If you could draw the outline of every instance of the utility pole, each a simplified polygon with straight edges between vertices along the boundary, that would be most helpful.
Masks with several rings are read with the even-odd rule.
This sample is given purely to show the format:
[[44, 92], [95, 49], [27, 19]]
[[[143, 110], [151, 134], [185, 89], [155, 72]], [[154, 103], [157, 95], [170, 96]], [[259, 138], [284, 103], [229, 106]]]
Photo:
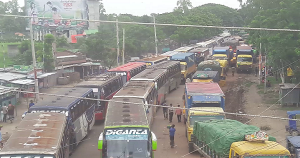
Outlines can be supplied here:
[[39, 91], [38, 82], [36, 68], [36, 64], [35, 49], [33, 35], [33, 30], [31, 20], [30, 22], [30, 36], [31, 40], [32, 54], [33, 63], [34, 71], [35, 84], [36, 100], [37, 102], [39, 99]]
[[266, 93], [266, 88], [267, 84], [266, 86], [267, 80], [266, 76], [267, 78], [267, 55], [266, 46], [265, 48], [265, 71], [264, 69], [265, 73], [264, 76], [265, 80], [264, 85], [264, 93]]
[[3, 55], [4, 63], [4, 71], [6, 67], [5, 63], [6, 64], [5, 54], [4, 49], [4, 45], [2, 44]]
[[117, 64], [119, 67], [119, 52], [120, 54], [119, 50], [120, 52], [119, 47], [119, 33], [118, 22], [118, 18], [116, 21], [116, 29], [117, 33], [116, 31], [117, 43]]
[[124, 66], [125, 62], [124, 64], [125, 56], [124, 58], [125, 54], [125, 30], [123, 27], [123, 50], [122, 63]]
[[153, 15], [154, 26], [155, 40], [156, 53], [156, 57], [158, 54], [157, 41], [156, 27], [156, 26], [155, 22], [156, 24], [155, 19], [155, 15]]
[[262, 52], [261, 48], [261, 44], [260, 42], [260, 46], [259, 57], [259, 84], [261, 84], [261, 72], [262, 66], [261, 63], [262, 65], [261, 59], [262, 61], [261, 50]]

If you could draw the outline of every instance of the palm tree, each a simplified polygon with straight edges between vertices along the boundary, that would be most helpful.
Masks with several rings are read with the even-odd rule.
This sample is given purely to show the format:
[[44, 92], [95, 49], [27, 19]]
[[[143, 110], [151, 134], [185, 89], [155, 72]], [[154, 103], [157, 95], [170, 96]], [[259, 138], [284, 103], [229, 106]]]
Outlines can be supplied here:
[[191, 0], [178, 0], [177, 3], [177, 9], [182, 11], [184, 13], [189, 12], [187, 11], [193, 7], [191, 2], [189, 1]]

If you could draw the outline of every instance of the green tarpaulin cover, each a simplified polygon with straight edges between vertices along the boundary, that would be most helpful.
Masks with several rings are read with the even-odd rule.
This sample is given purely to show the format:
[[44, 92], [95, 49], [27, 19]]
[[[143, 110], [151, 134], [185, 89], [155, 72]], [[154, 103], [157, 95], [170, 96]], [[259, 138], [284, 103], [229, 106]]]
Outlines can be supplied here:
[[[227, 119], [225, 120], [213, 120], [201, 122], [195, 122], [193, 131], [193, 135], [199, 140], [205, 143], [206, 144], [208, 144], [209, 148], [213, 150], [216, 154], [222, 157], [227, 157], [229, 154], [230, 147], [233, 142], [244, 141], [245, 139], [245, 135], [250, 134], [252, 134], [260, 130], [257, 126], [247, 125], [235, 120], [231, 120]], [[275, 141], [277, 140], [273, 137], [269, 136], [269, 141]]]

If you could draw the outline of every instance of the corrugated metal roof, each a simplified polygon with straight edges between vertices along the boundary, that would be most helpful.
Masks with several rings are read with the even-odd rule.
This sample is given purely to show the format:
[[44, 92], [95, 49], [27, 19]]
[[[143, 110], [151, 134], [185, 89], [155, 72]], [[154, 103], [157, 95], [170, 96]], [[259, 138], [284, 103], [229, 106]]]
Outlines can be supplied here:
[[154, 83], [151, 81], [130, 81], [120, 90], [115, 94], [113, 98], [121, 97], [125, 96], [129, 97], [142, 98], [154, 88]]
[[34, 85], [35, 84], [34, 80], [30, 79], [26, 79], [22, 80], [15, 80], [10, 82], [14, 84], [27, 85]]
[[147, 69], [143, 71], [138, 74], [132, 78], [130, 79], [136, 81], [141, 80], [141, 81], [146, 79], [147, 81], [148, 79], [151, 80], [156, 81], [158, 78], [162, 76], [162, 75], [167, 73], [167, 70], [165, 69]]
[[16, 73], [6, 72], [0, 72], [0, 80], [9, 81], [15, 80], [18, 79], [26, 78], [26, 75]]
[[132, 98], [127, 98], [123, 97], [125, 98], [115, 98], [112, 100], [116, 101], [127, 102], [138, 103], [142, 103], [140, 104], [131, 104], [116, 102], [110, 102], [108, 107], [105, 124], [106, 128], [108, 126], [137, 125], [142, 125], [147, 126], [148, 124], [145, 106], [143, 105], [143, 101], [142, 99]]
[[59, 150], [60, 145], [63, 135], [66, 124], [66, 118], [65, 114], [57, 113], [28, 113], [25, 117], [14, 131], [10, 137], [2, 150], [1, 149], [0, 155], [9, 154], [20, 154], [24, 155], [29, 154], [35, 154], [40, 155], [41, 153], [46, 154], [52, 154], [56, 153], [56, 150]]
[[14, 91], [16, 88], [3, 86], [0, 85], [0, 95], [6, 94]]
[[161, 62], [146, 68], [147, 69], [157, 69], [155, 68], [160, 69], [167, 69], [175, 65], [178, 65], [180, 68], [180, 62], [178, 61], [166, 60], [168, 61], [163, 61]]
[[217, 84], [219, 83], [215, 83], [199, 82], [193, 82], [189, 83], [186, 83], [186, 88], [188, 95], [219, 95], [224, 96], [224, 94], [219, 85]]
[[300, 136], [287, 136], [287, 138], [290, 142], [295, 148], [299, 148], [300, 146]]

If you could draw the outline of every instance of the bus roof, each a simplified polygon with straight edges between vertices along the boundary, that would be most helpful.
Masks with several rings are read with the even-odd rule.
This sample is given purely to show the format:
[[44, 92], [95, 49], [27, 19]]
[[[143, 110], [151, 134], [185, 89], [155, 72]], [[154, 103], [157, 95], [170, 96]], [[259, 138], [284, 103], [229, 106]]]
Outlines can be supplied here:
[[240, 155], [248, 154], [249, 156], [252, 155], [258, 156], [263, 155], [290, 155], [290, 152], [284, 147], [278, 143], [277, 142], [269, 141], [265, 141], [264, 143], [260, 142], [238, 141], [240, 142], [236, 142], [232, 143], [231, 148], [234, 150]]
[[130, 126], [135, 125], [144, 126], [148, 126], [148, 124], [145, 107], [142, 100], [140, 99], [123, 97], [125, 98], [115, 98], [111, 99], [114, 101], [129, 102], [136, 103], [140, 103], [139, 105], [135, 104], [131, 104], [116, 102], [110, 102], [108, 107], [105, 124], [105, 128], [109, 126], [126, 126], [126, 125]]
[[165, 56], [169, 57], [178, 53], [180, 52], [173, 51], [169, 51], [169, 52], [164, 53], [159, 56]]
[[189, 53], [202, 52], [209, 51], [209, 48], [203, 47], [201, 48], [197, 48], [189, 51]]
[[230, 49], [229, 46], [224, 46], [226, 47], [214, 47], [214, 50], [229, 50]]
[[65, 114], [59, 113], [47, 113], [31, 113], [27, 114], [14, 131], [1, 151], [0, 155], [9, 154], [39, 154], [37, 155], [44, 154], [55, 154], [59, 149], [65, 128], [66, 124], [66, 118]]
[[121, 71], [129, 71], [135, 68], [143, 66], [146, 66], [146, 64], [141, 62], [130, 62], [128, 63], [115, 68], [109, 70], [107, 70], [111, 72], [114, 71], [116, 72]]
[[113, 96], [113, 98], [125, 97], [138, 98], [144, 98], [145, 94], [146, 96], [154, 86], [154, 82], [150, 81], [131, 81], [126, 84], [126, 85]]
[[[190, 108], [189, 111], [190, 114], [195, 115], [225, 115], [223, 114], [224, 112], [223, 108], [219, 107], [193, 107], [195, 108]], [[199, 110], [204, 110], [202, 111]]]
[[145, 58], [137, 61], [142, 62], [149, 62], [149, 61], [153, 62], [161, 60], [164, 60], [168, 57], [164, 56], [155, 56], [157, 57], [153, 57]]
[[199, 82], [192, 82], [190, 83], [186, 83], [186, 90], [188, 95], [213, 95], [224, 96], [224, 94], [219, 85], [218, 84], [218, 83]]
[[180, 52], [187, 52], [195, 48], [192, 46], [184, 46], [186, 47], [181, 47], [177, 49], [173, 50], [175, 51]]
[[167, 60], [169, 61], [164, 61], [149, 67], [146, 68], [149, 69], [156, 69], [154, 68], [161, 69], [167, 69], [175, 65], [180, 65], [180, 63], [181, 62], [177, 61]]
[[143, 71], [138, 74], [132, 78], [131, 77], [131, 81], [155, 81], [160, 77], [168, 71], [164, 69], [147, 69]]
[[[64, 97], [60, 97], [47, 95], [40, 95], [40, 101], [36, 104], [30, 108], [30, 110], [41, 109], [46, 109], [56, 107], [54, 108], [67, 109], [71, 107], [77, 100], [81, 100], [77, 98]], [[64, 87], [62, 88], [51, 88], [49, 94], [62, 95], [66, 95], [74, 97], [83, 97], [85, 96], [93, 90], [90, 88], [83, 88], [79, 87], [75, 88]]]
[[76, 85], [76, 87], [89, 87], [87, 88], [101, 87], [110, 82], [122, 77], [121, 75], [117, 74], [114, 72], [110, 72], [102, 74], [101, 74], [92, 78], [91, 78], [86, 81], [81, 82]]
[[170, 58], [173, 60], [177, 60], [184, 59], [187, 57], [194, 55], [194, 53], [179, 53], [174, 55]]

